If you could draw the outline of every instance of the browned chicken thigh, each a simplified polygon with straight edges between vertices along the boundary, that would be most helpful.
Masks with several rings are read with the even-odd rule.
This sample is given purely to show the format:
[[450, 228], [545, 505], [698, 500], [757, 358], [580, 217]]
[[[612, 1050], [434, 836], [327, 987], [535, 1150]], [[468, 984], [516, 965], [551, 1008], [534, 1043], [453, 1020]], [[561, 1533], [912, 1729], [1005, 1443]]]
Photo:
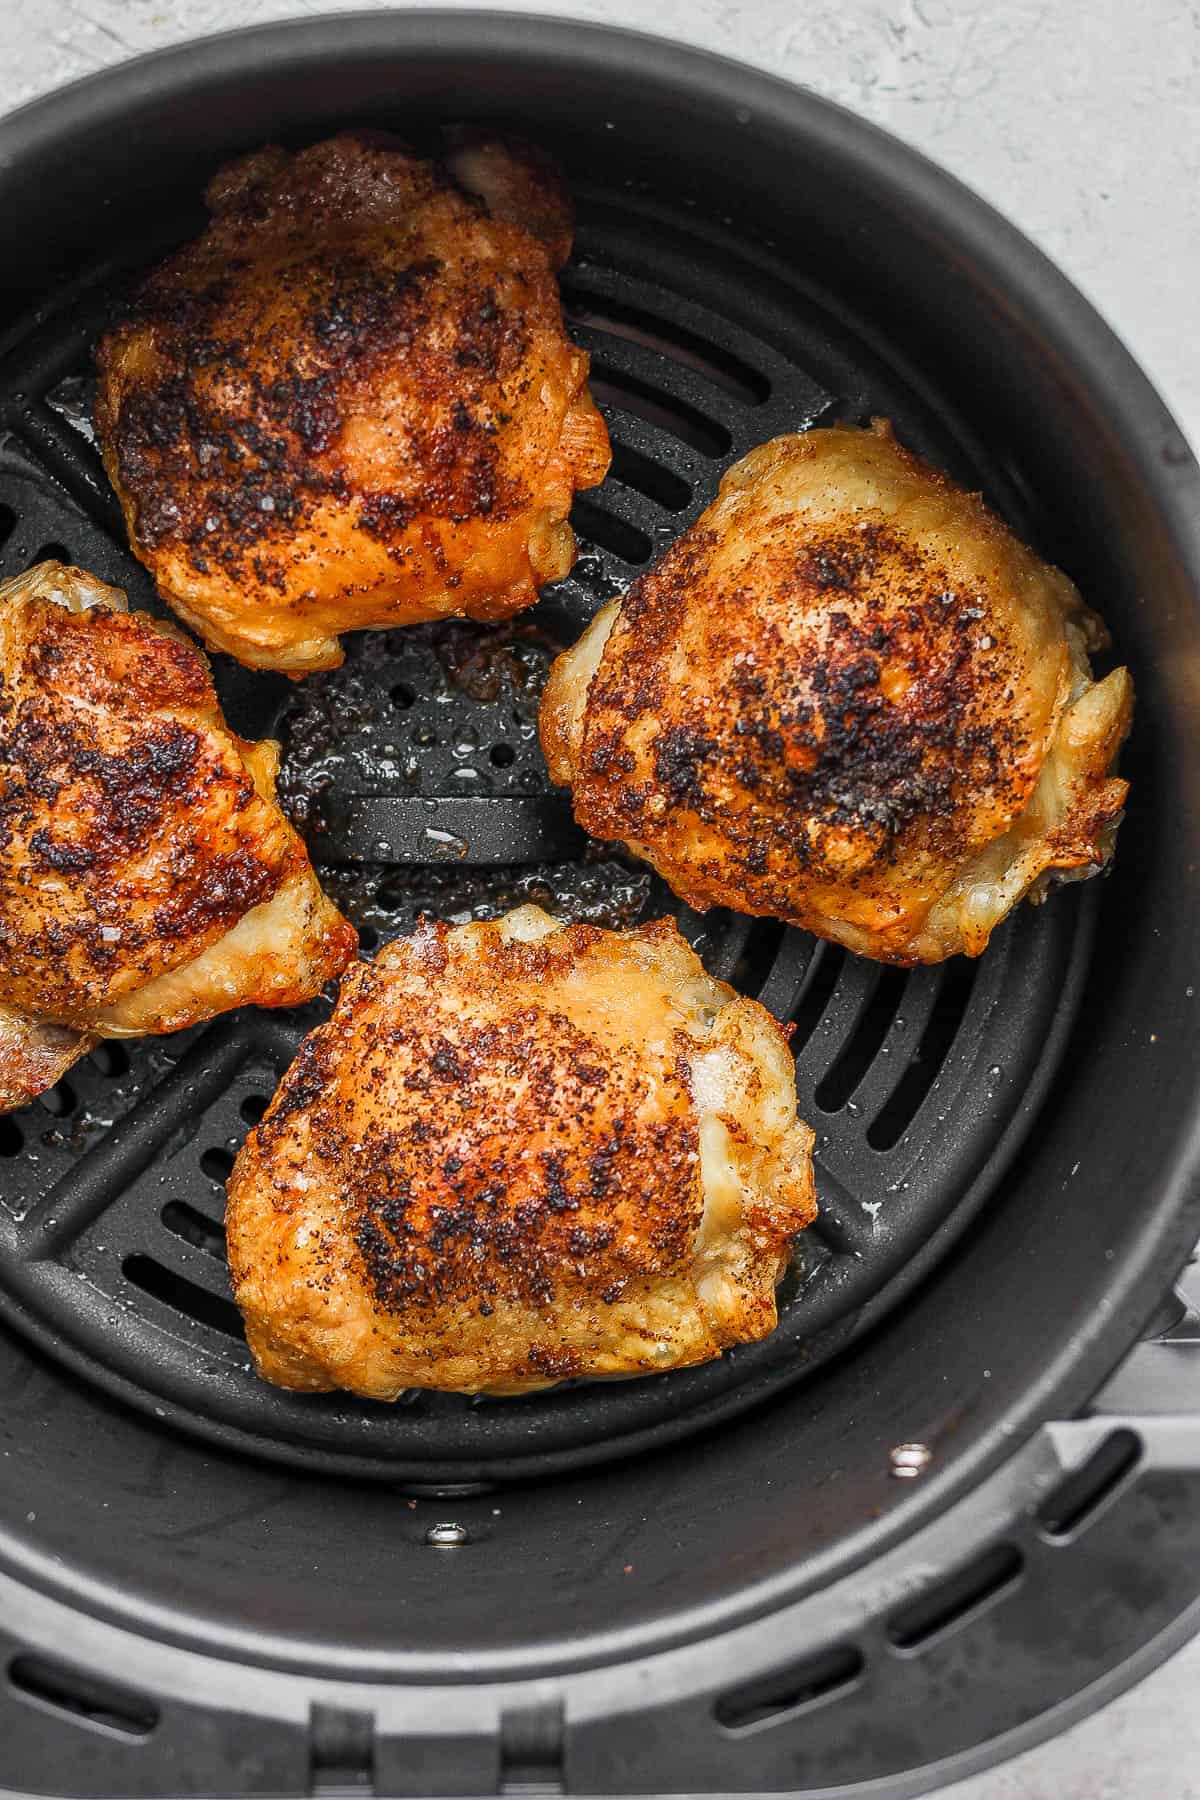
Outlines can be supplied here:
[[241, 741], [223, 722], [205, 659], [175, 628], [125, 609], [125, 595], [79, 570], [49, 561], [0, 586], [0, 1110], [12, 1109], [51, 1085], [96, 1039], [172, 1031], [247, 1002], [280, 1007], [310, 998], [355, 955], [356, 934], [321, 892], [302, 844], [274, 800], [276, 745]]
[[213, 217], [205, 233], [150, 275], [125, 320], [101, 342], [96, 422], [107, 470], [124, 508], [131, 543], [170, 604], [209, 644], [251, 665], [301, 674], [341, 662], [340, 632], [462, 614], [487, 620], [516, 613], [571, 567], [575, 545], [567, 517], [575, 490], [601, 481], [609, 463], [607, 432], [586, 388], [588, 358], [565, 335], [554, 271], [570, 250], [573, 217], [560, 174], [539, 151], [458, 132], [441, 163], [415, 156], [381, 134], [344, 135], [293, 154], [267, 148], [220, 172], [207, 194]]
[[1069, 578], [1034, 555], [982, 503], [903, 450], [882, 423], [869, 430], [835, 428], [782, 437], [753, 451], [725, 475], [718, 498], [652, 569], [599, 614], [578, 644], [555, 663], [542, 703], [541, 734], [553, 779], [573, 787], [576, 818], [594, 837], [623, 840], [695, 907], [718, 905], [789, 920], [871, 957], [907, 965], [982, 951], [993, 929], [1025, 894], [1040, 898], [1051, 874], [1089, 875], [1108, 861], [1127, 789], [1111, 768], [1132, 716], [1132, 682], [1123, 667], [1095, 682], [1087, 653], [1107, 640]]
[[775, 1327], [775, 1291], [794, 1234], [813, 1218], [812, 1133], [796, 1117], [794, 1070], [782, 1030], [762, 1007], [712, 979], [669, 921], [621, 934], [583, 925], [563, 927], [532, 905], [492, 923], [453, 927], [429, 922], [346, 975], [332, 1020], [310, 1035], [230, 1176], [227, 1233], [233, 1283], [259, 1373], [286, 1388], [341, 1389], [388, 1401], [410, 1386], [517, 1395], [574, 1376], [634, 1375], [695, 1364]]

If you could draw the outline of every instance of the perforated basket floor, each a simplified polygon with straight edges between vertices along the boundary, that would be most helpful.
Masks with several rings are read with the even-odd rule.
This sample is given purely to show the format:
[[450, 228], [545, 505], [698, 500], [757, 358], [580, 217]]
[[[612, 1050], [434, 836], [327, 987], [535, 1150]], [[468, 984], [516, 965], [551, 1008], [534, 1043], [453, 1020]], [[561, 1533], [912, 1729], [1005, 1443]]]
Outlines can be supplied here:
[[[878, 967], [774, 923], [683, 909], [647, 871], [585, 840], [545, 775], [536, 740], [537, 698], [550, 656], [702, 510], [728, 463], [774, 433], [826, 420], [890, 416], [903, 440], [975, 486], [1027, 533], [1033, 523], [947, 410], [806, 279], [690, 214], [676, 215], [643, 194], [585, 191], [564, 295], [614, 441], [612, 474], [574, 510], [582, 552], [573, 574], [521, 620], [501, 629], [455, 624], [353, 639], [345, 668], [297, 687], [215, 660], [228, 717], [246, 734], [278, 733], [285, 744], [282, 790], [333, 891], [361, 927], [367, 955], [425, 910], [454, 920], [494, 915], [528, 898], [570, 917], [619, 924], [672, 911], [710, 969], [793, 1022], [800, 1109], [817, 1130], [821, 1220], [803, 1236], [783, 1289], [779, 1331], [704, 1368], [640, 1381], [577, 1385], [512, 1402], [414, 1393], [391, 1409], [346, 1398], [287, 1396], [254, 1378], [228, 1287], [222, 1231], [223, 1185], [235, 1152], [322, 1006], [289, 1015], [244, 1011], [174, 1038], [103, 1046], [35, 1105], [0, 1122], [0, 1309], [55, 1356], [129, 1401], [222, 1443], [306, 1466], [442, 1487], [538, 1473], [627, 1453], [708, 1425], [808, 1372], [902, 1294], [996, 1188], [1051, 1076], [1084, 973], [1095, 884], [1018, 911], [980, 961], [909, 973]], [[88, 349], [118, 285], [110, 273], [82, 281], [67, 304], [10, 338], [0, 361], [0, 575], [52, 554], [76, 561], [155, 607], [148, 580], [126, 550], [118, 511], [90, 439]]]

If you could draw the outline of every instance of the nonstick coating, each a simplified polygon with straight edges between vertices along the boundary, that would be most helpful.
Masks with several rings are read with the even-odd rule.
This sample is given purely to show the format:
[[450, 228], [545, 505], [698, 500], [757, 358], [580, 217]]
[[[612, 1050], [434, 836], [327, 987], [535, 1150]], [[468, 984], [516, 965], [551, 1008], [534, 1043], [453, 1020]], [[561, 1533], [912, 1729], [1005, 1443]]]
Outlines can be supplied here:
[[[60, 1269], [38, 1293], [7, 1280], [12, 1331], [0, 1339], [10, 1457], [0, 1462], [0, 1564], [46, 1591], [221, 1657], [327, 1677], [352, 1670], [453, 1681], [612, 1663], [697, 1638], [862, 1566], [1002, 1463], [1043, 1419], [1077, 1411], [1131, 1344], [1197, 1235], [1196, 1014], [1200, 794], [1197, 761], [1197, 472], [1173, 422], [1124, 351], [1065, 280], [982, 204], [914, 155], [810, 94], [667, 44], [541, 21], [424, 13], [295, 24], [170, 52], [55, 96], [0, 125], [0, 245], [18, 309], [86, 305], [102, 259], [187, 223], [180, 205], [222, 156], [275, 135], [299, 141], [349, 121], [416, 128], [460, 115], [516, 124], [560, 153], [585, 197], [584, 240], [597, 219], [640, 231], [649, 259], [681, 232], [698, 247], [672, 293], [721, 318], [736, 292], [756, 322], [734, 321], [809, 375], [815, 360], [765, 321], [793, 293], [835, 306], [820, 367], [845, 371], [829, 389], [853, 413], [876, 403], [860, 372], [878, 367], [905, 396], [901, 421], [981, 478], [1106, 615], [1138, 684], [1139, 716], [1128, 758], [1133, 794], [1113, 879], [1013, 923], [975, 977], [1017, 971], [995, 1005], [1055, 1061], [1004, 1104], [1013, 1134], [987, 1203], [957, 1237], [954, 1209], [925, 1223], [901, 1292], [883, 1283], [843, 1320], [857, 1340], [809, 1379], [760, 1394], [735, 1418], [638, 1457], [451, 1503], [473, 1544], [460, 1554], [431, 1550], [424, 1535], [449, 1502], [406, 1504], [389, 1486], [274, 1469], [171, 1429], [183, 1405], [135, 1339], [121, 1392], [136, 1380], [153, 1407], [145, 1414], [96, 1391], [103, 1360], [77, 1337], [83, 1308], [62, 1293], [80, 1275]], [[980, 1129], [983, 1164], [1002, 1138], [979, 1086], [950, 1104], [935, 1142], [955, 1153]], [[930, 1474], [909, 1485], [888, 1478], [888, 1447], [908, 1439], [932, 1446]], [[1022, 991], [1018, 945], [1044, 930], [1052, 951], [1045, 979]], [[7, 394], [7, 423], [18, 439], [29, 432], [29, 397]], [[807, 1066], [806, 1108], [838, 1064], [834, 1053]], [[1078, 1016], [1056, 1006], [1079, 953]], [[64, 1334], [51, 1359], [29, 1347], [58, 1320]], [[30, 1269], [59, 1267], [37, 1242], [21, 1252]], [[180, 1170], [192, 1156], [190, 1124], [171, 1145]], [[1050, 1020], [1028, 1031], [1029, 1008], [1050, 998]], [[1088, 904], [1097, 910], [1094, 945], [1079, 935]], [[610, 576], [614, 550], [589, 551]], [[646, 530], [635, 496], [627, 523]]]

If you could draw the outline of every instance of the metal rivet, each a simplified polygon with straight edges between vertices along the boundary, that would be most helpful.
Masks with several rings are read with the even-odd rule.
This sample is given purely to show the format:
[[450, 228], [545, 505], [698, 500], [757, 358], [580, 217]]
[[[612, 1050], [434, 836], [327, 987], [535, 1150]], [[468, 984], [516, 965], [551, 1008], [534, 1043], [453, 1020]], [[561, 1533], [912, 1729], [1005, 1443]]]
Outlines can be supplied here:
[[425, 1541], [428, 1545], [436, 1547], [457, 1547], [467, 1544], [470, 1540], [469, 1532], [464, 1526], [451, 1522], [441, 1522], [430, 1526], [425, 1533]]
[[894, 1446], [889, 1453], [890, 1474], [899, 1479], [913, 1479], [925, 1472], [932, 1460], [932, 1452], [926, 1444], [912, 1442]]

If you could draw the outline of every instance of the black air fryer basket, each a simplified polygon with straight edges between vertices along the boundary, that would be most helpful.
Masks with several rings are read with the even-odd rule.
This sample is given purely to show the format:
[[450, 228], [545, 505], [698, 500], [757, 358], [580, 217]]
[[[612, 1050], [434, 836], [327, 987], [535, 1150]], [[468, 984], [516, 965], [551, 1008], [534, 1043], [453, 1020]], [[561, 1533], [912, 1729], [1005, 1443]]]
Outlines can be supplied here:
[[[794, 1023], [801, 1112], [816, 1128], [821, 1212], [787, 1278], [778, 1333], [693, 1372], [498, 1401], [418, 1394], [392, 1408], [274, 1391], [252, 1376], [223, 1261], [222, 1186], [236, 1149], [319, 1012], [236, 1014], [176, 1038], [102, 1047], [0, 1134], [0, 1789], [57, 1795], [622, 1793], [756, 1791], [912, 1793], [1047, 1731], [1134, 1677], [1184, 1636], [1200, 1590], [1200, 1382], [1172, 1286], [1200, 1230], [1197, 1166], [1200, 479], [1177, 428], [1128, 356], [1066, 281], [984, 205], [912, 153], [809, 93], [656, 40], [534, 18], [428, 13], [345, 17], [257, 30], [144, 59], [35, 104], [0, 125], [0, 243], [7, 282], [0, 357], [0, 576], [51, 554], [76, 561], [154, 607], [90, 439], [89, 346], [135, 270], [197, 226], [203, 182], [230, 153], [365, 123], [421, 137], [463, 117], [519, 128], [565, 161], [580, 214], [563, 296], [613, 435], [612, 474], [576, 505], [577, 569], [515, 625], [426, 627], [354, 639], [344, 669], [297, 686], [217, 660], [218, 688], [237, 728], [283, 739], [287, 798], [369, 952], [425, 909], [459, 920], [533, 898], [569, 916], [619, 924], [673, 910], [710, 968]], [[732, 459], [779, 431], [874, 416], [991, 502], [1101, 608], [1138, 685], [1131, 802], [1112, 876], [1017, 911], [981, 960], [910, 972], [884, 969], [769, 921], [683, 910], [647, 872], [585, 842], [543, 773], [533, 721], [548, 657], [700, 512]]]

